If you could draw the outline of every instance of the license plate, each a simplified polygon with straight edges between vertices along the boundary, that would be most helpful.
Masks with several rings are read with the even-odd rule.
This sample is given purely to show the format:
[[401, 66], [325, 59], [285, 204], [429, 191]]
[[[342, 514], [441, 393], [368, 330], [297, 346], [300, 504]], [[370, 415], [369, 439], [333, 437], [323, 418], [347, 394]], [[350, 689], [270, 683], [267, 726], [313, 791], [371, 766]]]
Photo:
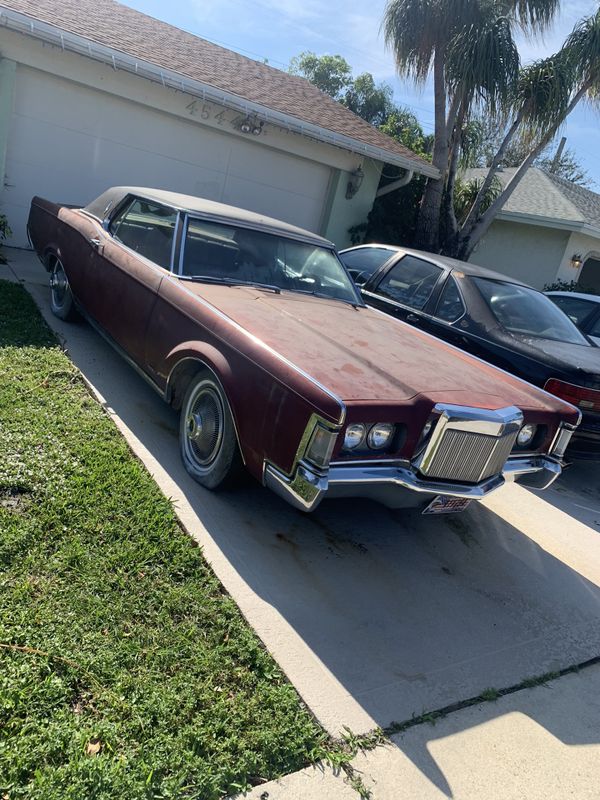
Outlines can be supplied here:
[[446, 496], [437, 496], [426, 508], [422, 513], [425, 514], [441, 514], [458, 513], [464, 511], [472, 501], [466, 498], [458, 498]]

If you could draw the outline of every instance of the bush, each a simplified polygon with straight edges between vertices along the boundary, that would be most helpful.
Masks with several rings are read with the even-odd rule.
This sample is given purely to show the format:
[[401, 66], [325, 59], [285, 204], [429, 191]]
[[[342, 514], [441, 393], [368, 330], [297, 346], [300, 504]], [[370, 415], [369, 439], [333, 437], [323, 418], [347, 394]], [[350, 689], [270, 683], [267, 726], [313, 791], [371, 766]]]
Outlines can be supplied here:
[[[5, 240], [12, 235], [12, 231], [8, 223], [6, 216], [0, 213], [0, 243]], [[2, 254], [0, 249], [0, 263], [6, 263], [6, 260]]]
[[598, 295], [599, 291], [591, 287], [582, 286], [576, 280], [568, 281], [560, 280], [547, 284], [543, 287], [543, 291], [558, 291], [577, 292]]

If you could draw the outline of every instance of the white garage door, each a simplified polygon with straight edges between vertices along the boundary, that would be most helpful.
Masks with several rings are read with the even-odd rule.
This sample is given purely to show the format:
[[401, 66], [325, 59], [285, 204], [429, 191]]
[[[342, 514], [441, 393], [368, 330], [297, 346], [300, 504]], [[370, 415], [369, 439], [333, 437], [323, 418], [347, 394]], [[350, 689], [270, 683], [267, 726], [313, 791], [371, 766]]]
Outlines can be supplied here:
[[211, 130], [197, 124], [19, 65], [17, 72], [14, 109], [9, 135], [2, 209], [7, 215], [14, 232], [10, 245], [27, 246], [26, 224], [31, 196], [39, 195], [61, 203], [84, 205], [111, 185], [140, 185], [173, 190], [241, 206], [318, 232], [330, 175], [329, 167], [236, 136]]

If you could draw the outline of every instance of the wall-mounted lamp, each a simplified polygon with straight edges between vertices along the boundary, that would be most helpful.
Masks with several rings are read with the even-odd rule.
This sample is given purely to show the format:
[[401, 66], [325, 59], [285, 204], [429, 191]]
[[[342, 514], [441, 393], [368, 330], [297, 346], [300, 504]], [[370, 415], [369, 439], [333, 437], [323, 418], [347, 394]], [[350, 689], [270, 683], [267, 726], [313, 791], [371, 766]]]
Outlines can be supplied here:
[[264, 122], [259, 120], [255, 117], [247, 116], [240, 121], [236, 121], [238, 130], [245, 134], [251, 134], [257, 136], [262, 133]]
[[575, 253], [571, 258], [570, 262], [571, 266], [575, 269], [579, 269], [582, 265], [583, 261], [581, 254], [577, 253]]
[[365, 176], [361, 166], [350, 173], [350, 178], [347, 185], [346, 192], [346, 199], [352, 199], [360, 189]]

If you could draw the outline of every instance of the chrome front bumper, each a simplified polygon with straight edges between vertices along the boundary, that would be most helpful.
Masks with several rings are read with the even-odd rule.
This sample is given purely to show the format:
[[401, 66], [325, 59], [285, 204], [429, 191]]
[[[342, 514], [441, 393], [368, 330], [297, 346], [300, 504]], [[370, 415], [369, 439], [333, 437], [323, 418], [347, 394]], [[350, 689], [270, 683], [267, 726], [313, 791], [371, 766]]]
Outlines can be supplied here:
[[493, 476], [476, 484], [457, 483], [423, 478], [408, 461], [366, 462], [358, 463], [334, 462], [325, 470], [321, 471], [304, 461], [300, 462], [292, 476], [287, 476], [271, 464], [265, 463], [263, 474], [264, 484], [296, 508], [308, 512], [313, 511], [324, 497], [369, 497], [392, 507], [422, 507], [439, 495], [476, 500], [480, 500], [492, 493], [509, 481], [517, 481], [537, 489], [547, 488], [561, 473], [562, 467], [559, 461], [547, 455], [534, 456], [509, 458], [504, 466], [502, 474]]

